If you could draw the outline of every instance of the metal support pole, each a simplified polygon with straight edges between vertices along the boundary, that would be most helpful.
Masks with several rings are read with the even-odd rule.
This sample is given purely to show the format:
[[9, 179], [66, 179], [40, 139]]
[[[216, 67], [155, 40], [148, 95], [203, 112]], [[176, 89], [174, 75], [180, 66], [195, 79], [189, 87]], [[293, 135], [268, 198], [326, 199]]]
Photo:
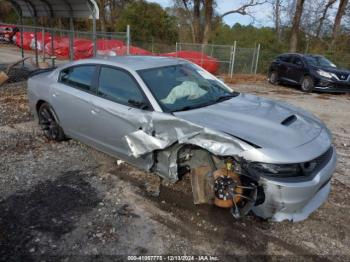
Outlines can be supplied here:
[[37, 26], [36, 19], [34, 16], [34, 38], [35, 56], [36, 65], [37, 67], [39, 66], [38, 55], [37, 39]]
[[258, 44], [258, 47], [256, 57], [255, 71], [254, 73], [256, 76], [257, 72], [258, 62], [260, 51], [260, 44]]
[[[23, 42], [23, 33], [24, 29], [23, 24], [23, 17], [21, 13], [20, 15], [20, 26], [21, 24], [20, 30], [20, 34], [21, 40], [20, 38], [21, 48], [21, 55], [22, 59], [24, 59], [24, 55]], [[22, 66], [24, 66], [24, 62], [22, 62]]]
[[231, 70], [232, 66], [232, 62], [233, 52], [233, 46], [230, 47], [229, 60], [229, 64], [228, 75], [230, 75]]
[[55, 32], [54, 32], [52, 19], [50, 19], [50, 24], [52, 29], [51, 32], [51, 53], [50, 55], [52, 63], [52, 67], [55, 67], [55, 61], [54, 54], [55, 56], [54, 49], [54, 36]]
[[176, 57], [178, 57], [178, 42], [176, 42]]
[[93, 56], [96, 57], [97, 52], [96, 37], [96, 15], [94, 10], [93, 12], [93, 46], [94, 44], [93, 49]]
[[130, 53], [130, 41], [131, 43], [130, 36], [131, 38], [130, 33], [130, 25], [127, 25], [127, 33], [126, 31], [127, 35], [127, 47], [126, 54], [129, 55]]
[[70, 55], [69, 53], [70, 59], [70, 61], [74, 60], [74, 24], [73, 17], [70, 17], [69, 22], [70, 20], [70, 29], [69, 34], [70, 32], [69, 41], [69, 49]]
[[256, 46], [256, 42], [255, 44], [253, 54], [251, 64], [251, 68], [250, 72], [252, 75], [254, 68], [255, 60]]
[[230, 75], [231, 79], [233, 77], [234, 67], [235, 62], [236, 48], [237, 43], [235, 40], [234, 43], [232, 56], [231, 67]]
[[42, 44], [41, 42], [42, 46], [41, 45], [42, 49], [42, 54], [43, 58], [42, 58], [44, 63], [45, 59], [45, 48], [44, 50], [45, 42], [45, 30], [43, 26], [42, 31]]
[[201, 67], [203, 67], [203, 63], [204, 49], [204, 44], [202, 44], [201, 49]]

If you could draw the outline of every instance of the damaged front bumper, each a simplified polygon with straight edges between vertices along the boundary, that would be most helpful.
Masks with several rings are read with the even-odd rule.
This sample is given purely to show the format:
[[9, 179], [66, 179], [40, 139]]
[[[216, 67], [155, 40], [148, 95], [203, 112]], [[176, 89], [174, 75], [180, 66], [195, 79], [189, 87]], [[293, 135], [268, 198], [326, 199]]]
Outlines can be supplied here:
[[312, 180], [296, 182], [286, 182], [278, 181], [262, 177], [260, 183], [263, 186], [265, 195], [265, 200], [263, 204], [254, 207], [252, 210], [257, 216], [275, 221], [289, 220], [294, 222], [301, 221], [305, 219], [326, 201], [331, 188], [330, 180], [336, 167], [336, 158], [337, 160], [336, 152], [333, 147], [332, 154], [330, 159], [321, 170], [320, 170], [313, 176]]

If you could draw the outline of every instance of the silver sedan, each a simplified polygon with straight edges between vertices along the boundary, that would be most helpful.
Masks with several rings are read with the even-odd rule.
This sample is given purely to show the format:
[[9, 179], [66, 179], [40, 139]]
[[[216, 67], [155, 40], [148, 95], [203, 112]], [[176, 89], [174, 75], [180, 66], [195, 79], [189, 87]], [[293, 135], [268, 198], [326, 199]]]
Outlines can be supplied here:
[[235, 92], [221, 81], [203, 69], [185, 60], [160, 57], [125, 56], [84, 60], [70, 63], [51, 71], [41, 72], [28, 79], [28, 94], [31, 108], [47, 138], [58, 141], [70, 138], [76, 139], [106, 153], [124, 160], [137, 167], [156, 174], [171, 182], [176, 182], [184, 176], [190, 176], [194, 204], [211, 204], [228, 209], [236, 219], [251, 211], [258, 216], [276, 221], [288, 220], [297, 221], [305, 219], [326, 200], [330, 191], [330, 180], [336, 165], [336, 154], [330, 132], [322, 122], [311, 114], [291, 105], [254, 96]]

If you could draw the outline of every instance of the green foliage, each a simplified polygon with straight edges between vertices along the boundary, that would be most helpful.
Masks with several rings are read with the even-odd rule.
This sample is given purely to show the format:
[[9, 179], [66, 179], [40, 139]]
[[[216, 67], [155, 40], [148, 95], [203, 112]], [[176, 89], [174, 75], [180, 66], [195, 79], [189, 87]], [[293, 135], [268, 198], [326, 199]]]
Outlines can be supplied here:
[[278, 50], [283, 49], [287, 47], [287, 43], [282, 42], [277, 40], [276, 34], [274, 29], [269, 27], [262, 27], [258, 28], [251, 25], [245, 26], [237, 23], [231, 27], [226, 24], [219, 23], [214, 30], [210, 39], [212, 43], [219, 44], [225, 44], [232, 45], [234, 41], [237, 41], [241, 47], [254, 47], [256, 43], [260, 43], [262, 48], [268, 48], [272, 50]]
[[149, 41], [152, 39], [159, 42], [172, 43], [176, 42], [178, 37], [178, 31], [177, 27], [176, 18], [167, 14], [167, 12], [158, 4], [154, 3], [150, 3], [143, 1], [137, 1], [127, 5], [125, 10], [121, 13], [120, 17], [117, 22], [116, 31], [125, 31], [126, 26], [129, 24], [131, 27], [132, 41]]

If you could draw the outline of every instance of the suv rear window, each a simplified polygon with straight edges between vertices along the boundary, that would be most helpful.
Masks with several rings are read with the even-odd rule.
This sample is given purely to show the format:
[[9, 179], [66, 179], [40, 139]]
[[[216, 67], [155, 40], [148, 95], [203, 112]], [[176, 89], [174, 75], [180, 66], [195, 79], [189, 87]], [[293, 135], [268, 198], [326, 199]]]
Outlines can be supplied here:
[[292, 56], [288, 55], [281, 55], [283, 56], [279, 56], [278, 59], [284, 62], [291, 63], [292, 61]]

